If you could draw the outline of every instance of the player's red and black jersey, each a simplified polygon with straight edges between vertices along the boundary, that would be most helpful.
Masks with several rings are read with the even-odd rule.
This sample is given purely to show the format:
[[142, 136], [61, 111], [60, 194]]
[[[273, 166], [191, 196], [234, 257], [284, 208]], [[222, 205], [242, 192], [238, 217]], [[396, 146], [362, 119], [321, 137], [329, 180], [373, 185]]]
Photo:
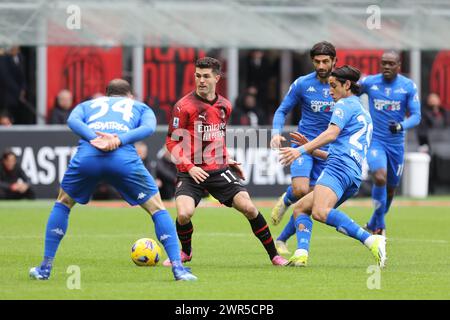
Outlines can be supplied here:
[[232, 107], [230, 102], [222, 96], [217, 95], [215, 100], [211, 101], [204, 99], [192, 91], [177, 102], [172, 111], [172, 116], [166, 141], [166, 145], [169, 151], [177, 161], [177, 168], [179, 172], [188, 172], [193, 166], [197, 166], [206, 171], [212, 171], [222, 169], [227, 167], [226, 132], [226, 125], [229, 119]]

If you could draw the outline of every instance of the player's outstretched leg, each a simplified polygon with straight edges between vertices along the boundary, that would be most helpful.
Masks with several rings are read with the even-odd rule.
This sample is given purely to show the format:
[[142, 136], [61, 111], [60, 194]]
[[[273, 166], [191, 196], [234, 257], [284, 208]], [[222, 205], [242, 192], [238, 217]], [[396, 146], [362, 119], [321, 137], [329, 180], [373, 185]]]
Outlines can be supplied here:
[[242, 191], [234, 196], [232, 205], [236, 209], [245, 215], [249, 222], [251, 226], [252, 230], [256, 237], [260, 240], [264, 247], [273, 265], [279, 266], [280, 265], [287, 265], [287, 260], [278, 254], [268, 225], [265, 219], [261, 213], [257, 210], [250, 198], [249, 193]]
[[163, 246], [168, 256], [169, 265], [172, 267], [172, 270], [175, 280], [188, 281], [197, 280], [197, 277], [192, 274], [189, 268], [183, 267], [176, 230], [172, 219], [163, 204], [159, 192], [145, 203], [141, 205], [146, 211], [150, 213], [153, 221], [154, 222], [155, 232], [158, 239]]
[[70, 211], [75, 202], [61, 189], [58, 198], [54, 205], [52, 210], [49, 216], [46, 228], [45, 241], [44, 256], [43, 260], [39, 266], [32, 267], [29, 272], [30, 279], [45, 280], [49, 279], [51, 272], [55, 255], [61, 241], [66, 233], [68, 225]]
[[[379, 235], [372, 235], [357, 224], [344, 213], [334, 208], [339, 200], [341, 204], [346, 198], [355, 193], [354, 188], [349, 188], [344, 194], [340, 192], [336, 192], [324, 185], [315, 185], [312, 210], [312, 215], [315, 220], [322, 222], [334, 227], [339, 232], [358, 240], [368, 248], [374, 256], [378, 265], [384, 267], [386, 259], [386, 237]], [[331, 180], [327, 174], [323, 179], [324, 182], [330, 183]], [[341, 194], [338, 199], [337, 194]]]
[[374, 257], [378, 265], [382, 268], [385, 266], [386, 256], [386, 238], [381, 235], [371, 235], [357, 224], [344, 213], [336, 209], [331, 209], [326, 218], [325, 223], [336, 228], [336, 230], [342, 233], [360, 241], [370, 250]]
[[273, 209], [272, 208], [271, 216], [272, 224], [274, 225], [278, 225], [281, 221], [284, 215], [288, 209], [291, 204], [296, 202], [299, 199], [294, 195], [293, 191], [293, 187], [291, 185], [287, 188], [286, 192], [281, 195], [278, 199]]
[[176, 232], [173, 222], [169, 214], [166, 210], [160, 210], [153, 214], [152, 217], [155, 227], [155, 232], [160, 242], [162, 243], [167, 254], [172, 267], [172, 271], [175, 278], [175, 280], [179, 280], [188, 281], [197, 280], [197, 277], [193, 275], [190, 271], [190, 269], [183, 266], [181, 257], [180, 253], [180, 249]]
[[67, 230], [70, 209], [62, 203], [56, 202], [49, 216], [46, 229], [45, 242], [44, 257], [41, 265], [30, 269], [30, 279], [47, 280], [50, 276], [54, 258], [59, 245]]

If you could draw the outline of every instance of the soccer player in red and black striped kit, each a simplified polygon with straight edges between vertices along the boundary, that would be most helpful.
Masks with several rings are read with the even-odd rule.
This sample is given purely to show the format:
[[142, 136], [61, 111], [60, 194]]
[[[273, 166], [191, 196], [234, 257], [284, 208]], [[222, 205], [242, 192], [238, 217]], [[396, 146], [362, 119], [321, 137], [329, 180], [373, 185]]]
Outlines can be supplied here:
[[[229, 158], [226, 149], [226, 125], [230, 116], [232, 107], [229, 101], [216, 93], [216, 86], [221, 76], [221, 65], [219, 61], [210, 57], [205, 57], [196, 61], [195, 78], [196, 90], [189, 93], [176, 103], [172, 112], [172, 118], [170, 122], [166, 145], [177, 165], [178, 175], [178, 180], [176, 188], [176, 205], [177, 211], [176, 228], [178, 236], [182, 246], [182, 261], [186, 262], [192, 260], [192, 249], [191, 245], [193, 229], [191, 219], [197, 206], [206, 190], [223, 204], [229, 207], [233, 207], [245, 215], [248, 220], [255, 235], [262, 243], [274, 265], [287, 265], [287, 260], [279, 255], [276, 249], [268, 226], [263, 216], [254, 205], [246, 189], [240, 184], [240, 179], [245, 179], [244, 173], [239, 163]], [[166, 260], [163, 264], [169, 266], [171, 261]]]

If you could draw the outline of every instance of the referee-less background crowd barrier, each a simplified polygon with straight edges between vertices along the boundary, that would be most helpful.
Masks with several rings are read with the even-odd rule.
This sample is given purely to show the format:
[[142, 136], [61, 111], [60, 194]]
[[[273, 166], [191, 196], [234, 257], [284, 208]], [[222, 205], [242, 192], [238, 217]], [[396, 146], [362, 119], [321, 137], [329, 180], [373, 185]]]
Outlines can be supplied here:
[[[37, 198], [54, 198], [57, 194], [59, 186], [72, 155], [76, 152], [76, 148], [79, 138], [67, 128], [60, 126], [59, 128], [49, 129], [40, 129], [28, 127], [24, 129], [17, 127], [12, 130], [1, 130], [0, 149], [11, 148], [18, 157], [18, 163], [27, 175], [35, 189]], [[278, 164], [277, 152], [267, 147], [270, 140], [270, 130], [253, 130], [251, 135], [259, 140], [252, 144], [247, 138], [243, 146], [235, 137], [234, 148], [232, 139], [229, 139], [229, 153], [241, 162], [247, 175], [246, 181], [244, 181], [252, 195], [260, 197], [272, 197], [282, 193], [290, 181], [289, 170]], [[160, 126], [154, 135], [144, 141], [148, 147], [148, 157], [151, 162], [155, 163], [158, 152], [164, 145], [168, 129], [164, 126]], [[246, 133], [246, 129], [240, 129], [235, 132], [241, 139]], [[258, 146], [261, 141], [265, 146]], [[260, 138], [265, 135], [265, 139]]]
[[[0, 151], [10, 147], [18, 157], [18, 163], [27, 175], [35, 189], [37, 198], [54, 198], [57, 194], [59, 186], [71, 157], [75, 153], [79, 138], [65, 126], [42, 127], [36, 126], [17, 126], [13, 128], [0, 130]], [[256, 129], [245, 127], [228, 127], [227, 136], [228, 151], [237, 161], [241, 162], [247, 177], [244, 182], [253, 197], [274, 197], [281, 194], [289, 183], [291, 179], [288, 168], [283, 168], [278, 162], [278, 155], [276, 151], [270, 149], [270, 127]], [[431, 131], [430, 136], [434, 142], [432, 145], [434, 150], [430, 165], [429, 176], [429, 192], [433, 194], [447, 193], [450, 182], [449, 169], [450, 165], [450, 146], [447, 142], [450, 131], [446, 131]], [[148, 162], [154, 165], [159, 151], [164, 146], [167, 133], [167, 126], [158, 126], [157, 131], [150, 137], [143, 141], [148, 145]], [[367, 171], [367, 166], [363, 166], [363, 182], [359, 194], [370, 196], [370, 178]], [[414, 152], [417, 148], [416, 134], [412, 132], [408, 136], [405, 152]], [[288, 127], [285, 132], [294, 131], [296, 127]]]

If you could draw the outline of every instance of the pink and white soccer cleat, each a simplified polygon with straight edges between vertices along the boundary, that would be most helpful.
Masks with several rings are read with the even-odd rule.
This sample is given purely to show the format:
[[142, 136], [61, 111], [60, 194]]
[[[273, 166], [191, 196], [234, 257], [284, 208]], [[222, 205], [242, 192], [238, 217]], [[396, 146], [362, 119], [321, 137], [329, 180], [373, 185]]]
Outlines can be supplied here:
[[[182, 251], [180, 253], [181, 258], [181, 262], [187, 262], [191, 261], [192, 257], [192, 249], [190, 255], [188, 255]], [[167, 259], [163, 262], [163, 266], [170, 267], [172, 266], [170, 259]]]
[[273, 265], [278, 266], [285, 266], [287, 265], [289, 261], [283, 257], [279, 255], [277, 255], [271, 260]]

